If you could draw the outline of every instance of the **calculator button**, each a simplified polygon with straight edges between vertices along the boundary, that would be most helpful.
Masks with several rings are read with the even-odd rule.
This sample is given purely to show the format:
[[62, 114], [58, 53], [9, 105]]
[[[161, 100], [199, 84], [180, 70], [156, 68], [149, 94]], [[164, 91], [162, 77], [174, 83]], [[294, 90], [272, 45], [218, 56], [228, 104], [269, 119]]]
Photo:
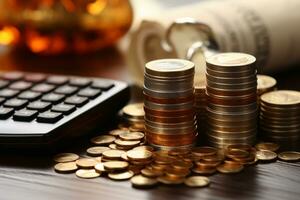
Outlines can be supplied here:
[[61, 104], [57, 105], [56, 105], [52, 107], [51, 111], [55, 112], [59, 112], [65, 114], [63, 115], [67, 115], [75, 111], [76, 109], [77, 108], [73, 105]]
[[0, 119], [6, 119], [10, 117], [14, 112], [14, 110], [15, 109], [11, 108], [0, 107]]
[[65, 86], [61, 86], [57, 88], [54, 92], [58, 94], [72, 95], [73, 94], [78, 91], [78, 88], [76, 87], [71, 86], [67, 85], [63, 85]]
[[33, 73], [35, 74], [26, 74], [24, 78], [24, 80], [30, 82], [35, 83], [39, 83], [45, 80], [46, 78], [47, 77], [43, 74], [35, 73], [37, 74]]
[[2, 78], [9, 81], [16, 81], [22, 79], [24, 75], [22, 74], [24, 73], [16, 72], [8, 72], [3, 74], [2, 73], [1, 78]]
[[27, 106], [28, 109], [35, 110], [42, 112], [47, 110], [51, 107], [51, 103], [48, 102], [36, 101], [31, 103]]
[[90, 84], [91, 82], [91, 80], [86, 78], [72, 78], [69, 83], [70, 85], [80, 87], [84, 87]]
[[101, 90], [99, 89], [86, 88], [81, 90], [80, 90], [78, 94], [78, 96], [86, 97], [90, 98], [94, 98], [101, 94]]
[[29, 122], [33, 120], [37, 116], [38, 112], [33, 110], [21, 109], [23, 110], [16, 111], [14, 115], [13, 116], [13, 120], [18, 121], [22, 121]]
[[100, 89], [105, 91], [110, 89], [115, 85], [109, 81], [101, 80], [97, 80], [93, 81], [93, 82], [91, 86], [93, 88]]
[[40, 113], [37, 117], [37, 122], [46, 123], [54, 123], [60, 120], [63, 116], [62, 114], [57, 112], [53, 112], [47, 111], [48, 112]]
[[34, 86], [31, 90], [35, 92], [46, 93], [50, 92], [50, 91], [54, 90], [55, 87], [52, 85], [47, 84], [43, 83], [39, 84], [38, 84]]
[[62, 101], [65, 97], [64, 95], [60, 94], [51, 93], [49, 94], [44, 95], [41, 99], [43, 101], [50, 102], [56, 104]]
[[9, 99], [11, 100], [7, 100], [3, 105], [6, 107], [9, 107], [17, 109], [20, 109], [26, 106], [28, 102], [27, 100], [17, 99]]
[[7, 98], [11, 98], [15, 96], [19, 93], [20, 93], [20, 92], [16, 90], [7, 89], [3, 89], [1, 90], [0, 91], [0, 97]]
[[19, 81], [12, 83], [9, 87], [10, 89], [19, 90], [26, 90], [30, 88], [31, 86], [32, 88], [32, 83], [24, 81]]
[[74, 96], [70, 97], [68, 97], [65, 101], [66, 104], [76, 105], [74, 106], [80, 107], [87, 103], [88, 102], [88, 98], [84, 97]]
[[68, 82], [68, 78], [64, 76], [51, 76], [47, 78], [46, 82], [50, 84], [57, 85], [62, 85]]
[[0, 80], [0, 89], [5, 88], [9, 83], [9, 82], [4, 80]]
[[33, 101], [41, 97], [41, 93], [30, 91], [25, 91], [20, 94], [18, 96], [19, 99], [23, 99], [31, 101]]

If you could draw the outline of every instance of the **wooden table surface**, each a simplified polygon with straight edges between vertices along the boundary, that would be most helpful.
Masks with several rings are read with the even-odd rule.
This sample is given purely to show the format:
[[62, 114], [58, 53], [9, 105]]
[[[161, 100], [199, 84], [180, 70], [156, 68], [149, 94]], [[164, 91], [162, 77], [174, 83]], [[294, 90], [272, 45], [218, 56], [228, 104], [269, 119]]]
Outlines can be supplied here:
[[[46, 199], [61, 200], [88, 200], [99, 199], [154, 200], [162, 199], [191, 200], [210, 199], [214, 200], [239, 199], [300, 200], [300, 163], [287, 163], [279, 161], [274, 163], [264, 164], [248, 167], [241, 173], [233, 175], [229, 175], [217, 174], [210, 176], [211, 184], [208, 188], [194, 189], [183, 186], [170, 187], [166, 186], [160, 186], [152, 189], [144, 190], [140, 190], [132, 188], [130, 182], [116, 182], [103, 177], [89, 180], [76, 178], [75, 174], [59, 174], [54, 172], [53, 167], [54, 163], [49, 155], [27, 155], [22, 152], [11, 154], [1, 152], [0, 157], [0, 200], [42, 200]], [[73, 57], [72, 56], [56, 58], [43, 58], [26, 55], [21, 55], [8, 54], [0, 57], [0, 70], [17, 70], [66, 74], [94, 76], [100, 76], [124, 80], [130, 82], [131, 78], [122, 58], [122, 54], [116, 49], [113, 48], [87, 56]], [[279, 88], [300, 89], [299, 78], [299, 68], [291, 71], [273, 75], [279, 80]], [[72, 146], [68, 151], [84, 154], [83, 150], [91, 145], [86, 142], [80, 141]], [[133, 94], [140, 93], [140, 90], [134, 90]]]

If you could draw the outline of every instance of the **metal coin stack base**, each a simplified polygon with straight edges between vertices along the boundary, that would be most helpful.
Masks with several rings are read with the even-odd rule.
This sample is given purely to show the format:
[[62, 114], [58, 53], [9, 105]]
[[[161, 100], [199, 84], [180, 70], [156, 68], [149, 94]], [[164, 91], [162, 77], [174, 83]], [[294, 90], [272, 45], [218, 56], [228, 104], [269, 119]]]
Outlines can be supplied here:
[[146, 138], [149, 144], [159, 149], [169, 150], [176, 149], [187, 149], [192, 147], [196, 140], [197, 134], [196, 123], [194, 111], [194, 65], [191, 61], [176, 59], [162, 59], [149, 62], [146, 65], [144, 77], [144, 99], [145, 121], [145, 128]]
[[233, 53], [222, 53], [209, 57], [206, 62], [207, 63], [206, 76], [207, 86], [206, 88], [208, 100], [207, 109], [207, 127], [206, 136], [209, 144], [215, 147], [224, 148], [229, 145], [236, 144], [252, 144], [255, 142], [257, 130], [257, 84], [255, 59], [256, 58], [248, 54], [231, 52]]
[[263, 94], [261, 97], [260, 122], [260, 127], [262, 136], [268, 140], [277, 142], [281, 144], [281, 146], [294, 146], [291, 144], [299, 144], [300, 136], [300, 91], [284, 90], [278, 90]]
[[199, 134], [202, 135], [204, 132], [205, 134], [206, 126], [206, 112], [207, 102], [206, 91], [206, 87], [205, 83], [202, 85], [195, 84], [195, 109], [197, 121], [197, 129]]

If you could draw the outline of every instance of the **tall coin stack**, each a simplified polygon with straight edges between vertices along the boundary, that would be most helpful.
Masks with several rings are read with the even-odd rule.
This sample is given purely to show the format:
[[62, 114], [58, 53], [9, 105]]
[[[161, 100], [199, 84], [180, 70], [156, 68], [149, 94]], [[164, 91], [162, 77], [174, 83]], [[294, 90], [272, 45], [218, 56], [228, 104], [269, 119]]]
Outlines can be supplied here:
[[300, 137], [300, 91], [282, 90], [278, 90], [263, 94], [261, 97], [260, 122], [260, 128], [264, 138], [273, 141], [277, 142], [281, 144], [281, 146], [293, 146], [291, 145], [299, 143]]
[[207, 87], [206, 87], [208, 99], [207, 114], [207, 128], [206, 135], [209, 144], [216, 147], [221, 148], [234, 144], [253, 144], [256, 138], [257, 128], [257, 84], [255, 59], [252, 55], [241, 53], [233, 53], [222, 53], [212, 56], [207, 59], [207, 71], [206, 75], [207, 81]]
[[145, 121], [145, 132], [148, 143], [159, 149], [167, 150], [178, 149], [188, 149], [192, 147], [196, 140], [197, 134], [194, 110], [194, 64], [190, 61], [178, 59], [162, 59], [153, 61], [146, 63], [144, 78], [144, 99]]

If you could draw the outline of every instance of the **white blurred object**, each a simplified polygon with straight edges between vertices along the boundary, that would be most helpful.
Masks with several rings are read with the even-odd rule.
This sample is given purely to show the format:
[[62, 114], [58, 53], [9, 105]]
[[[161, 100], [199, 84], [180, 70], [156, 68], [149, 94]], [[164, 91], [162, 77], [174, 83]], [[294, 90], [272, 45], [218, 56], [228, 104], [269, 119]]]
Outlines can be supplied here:
[[135, 74], [136, 82], [141, 86], [145, 62], [155, 59], [175, 57], [193, 60], [196, 65], [196, 79], [202, 82], [205, 75], [205, 57], [210, 55], [217, 51], [228, 52], [228, 51], [243, 52], [256, 56], [258, 63], [259, 72], [266, 72], [282, 70], [291, 65], [300, 62], [300, 28], [299, 24], [300, 20], [300, 0], [224, 0], [220, 1], [216, 0], [190, 4], [184, 6], [170, 7], [162, 6], [154, 1], [140, 1], [140, 3], [147, 2], [146, 7], [146, 12], [140, 9], [137, 18], [142, 15], [143, 22], [137, 21], [135, 23], [128, 53], [128, 64]]

